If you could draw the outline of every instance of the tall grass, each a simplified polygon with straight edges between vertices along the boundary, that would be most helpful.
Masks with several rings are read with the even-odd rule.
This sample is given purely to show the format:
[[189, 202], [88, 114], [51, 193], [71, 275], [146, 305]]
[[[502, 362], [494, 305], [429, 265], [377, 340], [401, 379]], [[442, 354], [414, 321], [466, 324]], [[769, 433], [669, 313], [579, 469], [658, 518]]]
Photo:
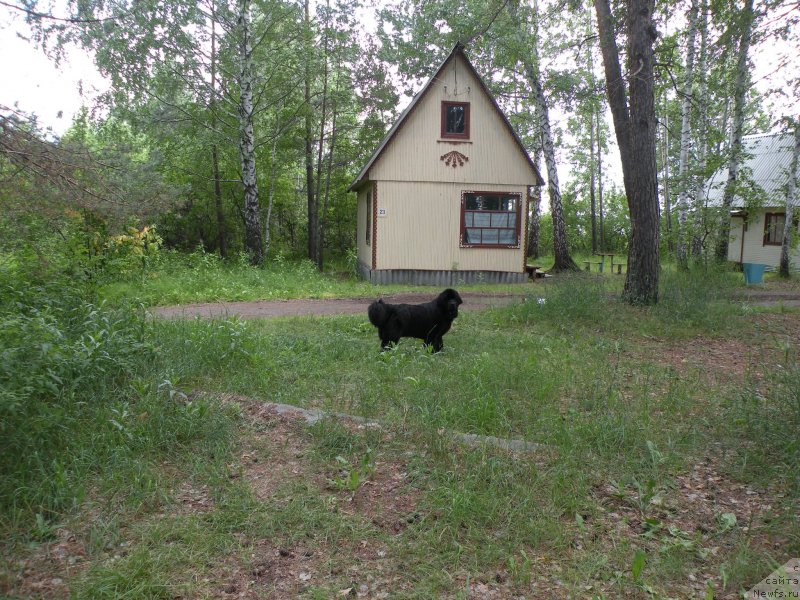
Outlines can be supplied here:
[[[106, 503], [89, 534], [96, 549], [125, 538], [129, 549], [115, 561], [98, 559], [71, 588], [75, 597], [163, 597], [198, 592], [191, 587], [218, 564], [245, 564], [256, 540], [326, 554], [331, 595], [347, 587], [349, 547], [386, 548], [388, 569], [408, 583], [408, 597], [437, 597], [451, 592], [458, 575], [506, 573], [521, 590], [542, 570], [560, 567], [559, 578], [578, 595], [617, 579], [621, 596], [635, 551], [647, 548], [647, 566], [641, 576], [660, 593], [690, 573], [709, 572], [724, 560], [737, 568], [754, 554], [729, 552], [718, 533], [720, 555], [699, 557], [696, 540], [683, 540], [690, 549], [677, 551], [670, 533], [609, 526], [609, 511], [660, 519], [665, 526], [676, 518], [654, 499], [673, 492], [676, 474], [686, 471], [713, 439], [729, 450], [742, 480], [779, 481], [796, 501], [797, 428], [800, 424], [800, 383], [792, 341], [765, 386], [760, 378], [732, 387], [692, 376], [678, 377], [674, 368], [638, 348], [644, 340], [726, 336], [733, 328], [752, 329], [746, 310], [728, 298], [735, 281], [726, 273], [697, 276], [664, 272], [661, 302], [654, 307], [631, 307], [619, 300], [621, 276], [560, 276], [529, 287], [530, 298], [508, 308], [462, 313], [445, 339], [445, 352], [432, 355], [411, 339], [384, 353], [366, 315], [253, 321], [237, 319], [164, 321], [146, 319], [140, 306], [98, 302], [82, 287], [22, 287], [19, 272], [2, 280], [0, 318], [0, 506], [7, 529], [26, 539], [48, 539], [66, 513], [99, 497]], [[238, 393], [260, 399], [363, 415], [386, 422], [388, 428], [357, 430], [326, 419], [307, 431], [312, 465], [302, 441], [283, 442], [309, 477], [287, 477], [264, 499], [249, 491], [233, 448], [245, 428], [214, 400], [197, 400], [192, 389]], [[362, 483], [394, 462], [415, 486], [401, 533], [378, 531], [352, 494], [348, 500], [319, 481], [334, 481], [345, 460]], [[284, 287], [306, 295], [321, 279], [309, 270], [274, 272], [216, 263], [174, 270], [177, 284], [192, 287], [194, 279], [223, 288], [240, 275], [214, 278], [228, 268], [250, 278], [254, 291], [274, 276], [288, 279]], [[214, 501], [196, 515], [166, 510], [177, 465], [184, 475], [203, 473]], [[537, 441], [540, 451], [518, 454], [459, 445], [455, 431]], [[119, 529], [114, 514], [138, 509], [146, 516]], [[247, 439], [261, 460], [270, 460], [271, 445]], [[795, 550], [798, 527], [785, 519], [782, 524]], [[602, 498], [610, 485], [617, 491], [614, 499]], [[380, 488], [369, 483], [362, 499]], [[169, 292], [152, 288], [154, 300]]]
[[633, 334], [665, 337], [687, 337], [703, 333], [721, 334], [730, 328], [736, 317], [746, 313], [744, 305], [731, 301], [740, 279], [726, 268], [707, 268], [690, 272], [682, 272], [667, 267], [661, 273], [659, 288], [659, 302], [652, 306], [630, 306], [621, 299], [623, 278], [616, 275], [578, 274], [563, 274], [540, 288], [534, 288], [535, 293], [523, 304], [512, 311], [512, 319], [523, 323], [546, 322], [562, 329], [574, 329], [589, 326], [615, 337]]
[[0, 419], [0, 507], [4, 525], [38, 523], [31, 531], [46, 533], [45, 522], [83, 503], [89, 486], [114, 488], [123, 495], [149, 501], [159, 470], [153, 466], [158, 457], [176, 454], [200, 441], [211, 445], [226, 444], [227, 420], [203, 402], [188, 402], [161, 376], [149, 326], [142, 310], [131, 306], [111, 308], [86, 300], [86, 290], [61, 280], [57, 284], [32, 288], [5, 282], [0, 291]]
[[306, 297], [320, 298], [374, 294], [374, 287], [349, 275], [321, 274], [311, 261], [289, 261], [281, 255], [274, 256], [264, 268], [256, 268], [247, 263], [246, 257], [242, 256], [237, 260], [223, 261], [216, 255], [200, 252], [190, 254], [162, 251], [146, 272], [133, 277], [104, 285], [101, 289], [102, 296], [113, 302], [126, 298], [136, 298], [148, 305], [162, 305], [199, 302], [230, 301], [242, 301], [264, 299], [280, 299]]

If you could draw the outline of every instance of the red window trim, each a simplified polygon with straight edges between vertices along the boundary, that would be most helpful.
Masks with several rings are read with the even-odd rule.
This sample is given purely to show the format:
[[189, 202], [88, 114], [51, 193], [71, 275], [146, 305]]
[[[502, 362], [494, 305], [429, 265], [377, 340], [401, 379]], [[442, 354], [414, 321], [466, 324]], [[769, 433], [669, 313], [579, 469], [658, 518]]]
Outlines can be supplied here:
[[[522, 194], [517, 192], [493, 191], [463, 190], [461, 196], [460, 223], [460, 248], [466, 248], [519, 249], [521, 246], [521, 216]], [[516, 224], [515, 229], [517, 240], [516, 244], [473, 244], [465, 243], [466, 228], [465, 225], [465, 202], [467, 194], [478, 195], [494, 195], [513, 196], [517, 198], [516, 209]], [[508, 212], [506, 211], [485, 211], [488, 212]]]
[[766, 212], [764, 221], [763, 246], [782, 246], [783, 230], [776, 232], [779, 236], [780, 240], [776, 242], [772, 242], [768, 241], [769, 229], [770, 221], [770, 217], [775, 217], [780, 216], [784, 217], [784, 224], [785, 222], [785, 212]]
[[[441, 127], [440, 132], [441, 138], [460, 140], [466, 140], [470, 139], [470, 104], [467, 102], [462, 102], [442, 101], [441, 106]], [[446, 130], [446, 120], [447, 108], [451, 106], [461, 106], [465, 107], [465, 131], [463, 134], [449, 133]]]

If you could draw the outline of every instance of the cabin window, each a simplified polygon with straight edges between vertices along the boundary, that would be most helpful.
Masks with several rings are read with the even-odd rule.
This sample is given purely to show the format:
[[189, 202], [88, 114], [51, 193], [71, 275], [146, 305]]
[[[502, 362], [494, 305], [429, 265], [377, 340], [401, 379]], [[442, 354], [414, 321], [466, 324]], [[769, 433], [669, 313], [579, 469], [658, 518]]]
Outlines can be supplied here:
[[783, 234], [785, 219], [785, 213], [765, 213], [765, 224], [763, 245], [781, 245], [782, 243]]
[[371, 245], [371, 235], [372, 213], [372, 194], [369, 190], [366, 195], [366, 205], [365, 236], [365, 240], [367, 245]]
[[469, 139], [470, 131], [470, 107], [469, 103], [450, 102], [442, 102], [441, 133], [441, 138], [458, 139]]
[[502, 247], [506, 248], [519, 247], [521, 194], [516, 194], [489, 192], [464, 192], [462, 196], [462, 226], [461, 245], [465, 247]]

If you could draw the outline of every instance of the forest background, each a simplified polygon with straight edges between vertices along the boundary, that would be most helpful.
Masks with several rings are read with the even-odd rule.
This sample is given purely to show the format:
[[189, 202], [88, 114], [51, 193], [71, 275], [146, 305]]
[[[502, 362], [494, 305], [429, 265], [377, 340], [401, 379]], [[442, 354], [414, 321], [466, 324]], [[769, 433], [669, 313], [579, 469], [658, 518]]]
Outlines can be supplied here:
[[[134, 15], [125, 4], [100, 2], [43, 8], [8, 5], [9, 18], [49, 57], [66, 70], [77, 51], [92, 59], [105, 83], [60, 136], [45, 131], [24, 105], [3, 109], [4, 158], [10, 161], [0, 192], [7, 239], [39, 239], [39, 227], [62, 231], [65, 224], [103, 241], [148, 225], [166, 247], [230, 255], [245, 251], [256, 265], [272, 258], [309, 258], [322, 270], [330, 257], [340, 269], [355, 246], [355, 199], [346, 186], [410, 99], [458, 40], [462, 42], [545, 175], [549, 172], [544, 140], [552, 142], [564, 209], [552, 211], [535, 189], [529, 254], [553, 255], [553, 220], [562, 221], [570, 253], [625, 252], [631, 229], [606, 102], [594, 7], [579, 3], [438, 2], [328, 3], [179, 3], [139, 5]], [[717, 243], [725, 215], [706, 210], [702, 182], [729, 162], [735, 125], [735, 91], [745, 37], [746, 94], [741, 117], [743, 134], [792, 128], [796, 115], [797, 6], [788, 1], [745, 5], [699, 2], [658, 4], [654, 17], [657, 31], [654, 68], [661, 249], [668, 256], [680, 253], [679, 237], [691, 237], [693, 258], [708, 258]], [[740, 190], [748, 190], [748, 173], [740, 174]], [[33, 158], [24, 164], [12, 158], [21, 154]]]

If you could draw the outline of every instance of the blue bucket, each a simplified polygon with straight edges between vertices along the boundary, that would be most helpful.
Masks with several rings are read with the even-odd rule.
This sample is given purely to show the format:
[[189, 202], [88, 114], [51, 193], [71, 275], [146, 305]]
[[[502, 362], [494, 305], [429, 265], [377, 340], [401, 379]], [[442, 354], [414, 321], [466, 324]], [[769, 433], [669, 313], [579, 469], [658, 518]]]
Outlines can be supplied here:
[[763, 277], [767, 265], [755, 263], [743, 263], [742, 266], [746, 285], [763, 283]]

